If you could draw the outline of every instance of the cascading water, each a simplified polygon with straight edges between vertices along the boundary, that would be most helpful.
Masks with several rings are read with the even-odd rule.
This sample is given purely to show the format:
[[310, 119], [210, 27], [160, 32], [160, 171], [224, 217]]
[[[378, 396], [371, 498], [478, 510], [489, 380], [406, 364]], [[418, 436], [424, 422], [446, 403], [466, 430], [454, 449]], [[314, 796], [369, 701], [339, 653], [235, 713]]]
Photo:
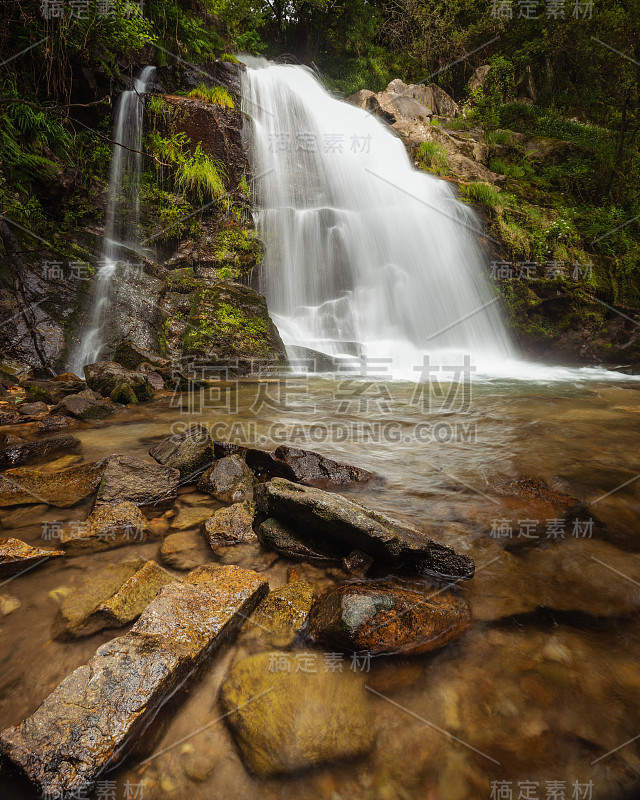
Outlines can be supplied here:
[[466, 354], [478, 370], [492, 372], [512, 356], [509, 339], [504, 329], [476, 237], [482, 230], [471, 208], [457, 200], [449, 184], [413, 169], [402, 142], [371, 114], [332, 97], [306, 67], [273, 64], [248, 58], [243, 88], [243, 108], [253, 121], [252, 156], [257, 185], [256, 227], [267, 248], [258, 287], [266, 295], [271, 312], [291, 355], [298, 354], [300, 345], [333, 356], [352, 356], [391, 360], [386, 373], [416, 378], [415, 369], [428, 353], [431, 364], [461, 364]]
[[72, 357], [70, 365], [71, 370], [81, 375], [85, 365], [98, 361], [104, 342], [104, 331], [113, 283], [120, 265], [127, 262], [131, 255], [139, 249], [140, 180], [142, 167], [142, 157], [141, 153], [144, 106], [144, 95], [155, 71], [155, 67], [148, 66], [143, 68], [134, 82], [133, 88], [122, 93], [116, 108], [113, 135], [114, 140], [107, 201], [102, 256], [98, 269], [85, 331]]

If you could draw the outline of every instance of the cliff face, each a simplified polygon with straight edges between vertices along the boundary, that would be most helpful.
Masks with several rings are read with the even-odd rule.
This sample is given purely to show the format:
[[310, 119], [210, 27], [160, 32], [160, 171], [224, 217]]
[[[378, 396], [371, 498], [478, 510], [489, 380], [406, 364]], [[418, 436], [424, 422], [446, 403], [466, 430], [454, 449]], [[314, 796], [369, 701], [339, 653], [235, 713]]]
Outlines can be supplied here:
[[[215, 165], [224, 185], [219, 196], [187, 196], [187, 190], [169, 181], [167, 163], [157, 156], [145, 160], [141, 197], [142, 245], [113, 281], [102, 357], [109, 358], [119, 342], [126, 340], [177, 361], [186, 359], [225, 365], [233, 372], [248, 372], [264, 361], [281, 365], [286, 359], [284, 347], [269, 315], [264, 298], [249, 287], [252, 274], [260, 265], [263, 247], [254, 234], [250, 212], [248, 156], [243, 135], [244, 119], [239, 107], [241, 65], [215, 61], [201, 67], [159, 68], [151, 85], [145, 116], [146, 145], [159, 137], [181, 145], [185, 158], [203, 153]], [[29, 367], [42, 376], [63, 371], [72, 348], [82, 335], [96, 270], [100, 262], [106, 191], [104, 182], [93, 179], [83, 188], [63, 169], [47, 182], [52, 204], [84, 203], [89, 210], [75, 229], [50, 241], [3, 221], [0, 230], [5, 252], [0, 260], [0, 314], [6, 322], [0, 333], [0, 362]], [[233, 108], [199, 97], [185, 96], [190, 90], [223, 86]]]

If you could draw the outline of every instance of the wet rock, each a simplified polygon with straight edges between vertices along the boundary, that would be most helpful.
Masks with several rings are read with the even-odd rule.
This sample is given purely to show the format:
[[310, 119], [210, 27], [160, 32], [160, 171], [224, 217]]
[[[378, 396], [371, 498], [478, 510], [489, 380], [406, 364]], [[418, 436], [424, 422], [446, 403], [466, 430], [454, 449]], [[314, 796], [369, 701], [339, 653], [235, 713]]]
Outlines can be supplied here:
[[97, 362], [90, 365], [85, 366], [85, 373], [88, 387], [98, 392], [104, 397], [110, 397], [115, 391], [119, 396], [124, 390], [124, 386], [129, 386], [138, 402], [145, 402], [153, 397], [153, 388], [144, 374], [129, 370], [114, 362]]
[[78, 449], [81, 445], [80, 440], [69, 434], [63, 434], [43, 439], [31, 442], [23, 442], [6, 447], [0, 451], [0, 468], [5, 468], [25, 463], [35, 458], [42, 457], [61, 451]]
[[258, 509], [266, 516], [273, 517], [293, 528], [298, 536], [313, 535], [343, 551], [344, 556], [357, 549], [391, 564], [454, 579], [471, 579], [475, 567], [469, 557], [457, 554], [454, 550], [429, 539], [426, 535], [343, 497], [317, 488], [307, 487], [281, 479], [275, 479], [254, 489]]
[[195, 531], [185, 531], [168, 535], [163, 541], [160, 550], [160, 559], [163, 564], [178, 570], [190, 570], [211, 561], [211, 551], [200, 533]]
[[167, 438], [163, 440], [149, 450], [149, 454], [159, 463], [179, 470], [183, 482], [195, 482], [198, 476], [213, 463], [213, 454], [212, 443], [207, 429], [199, 425], [192, 425], [185, 431]]
[[255, 514], [255, 506], [250, 502], [232, 504], [232, 506], [218, 510], [213, 516], [204, 521], [202, 528], [209, 540], [212, 547], [232, 545], [256, 541], [257, 539], [252, 527]]
[[345, 570], [357, 576], [364, 577], [373, 563], [373, 559], [367, 554], [357, 550], [355, 550], [342, 560], [342, 564]]
[[316, 592], [313, 585], [303, 580], [296, 580], [271, 591], [261, 603], [247, 622], [244, 629], [250, 638], [262, 641], [266, 640], [271, 647], [282, 648], [289, 647], [305, 625], [316, 596]]
[[[253, 773], [263, 776], [294, 772], [298, 770], [366, 754], [374, 743], [375, 731], [362, 679], [352, 672], [327, 672], [317, 667], [315, 672], [296, 671], [296, 663], [291, 654], [276, 651], [252, 656], [234, 665], [220, 691], [220, 702], [245, 763]], [[274, 665], [288, 662], [291, 671], [274, 669]]]
[[33, 506], [25, 506], [19, 507], [11, 512], [2, 515], [1, 524], [3, 528], [12, 528], [12, 529], [31, 526], [35, 523], [39, 523], [49, 507], [45, 504], [41, 504]]
[[272, 478], [278, 477], [308, 485], [329, 486], [346, 485], [357, 482], [364, 482], [377, 478], [375, 474], [363, 469], [332, 460], [312, 451], [281, 445], [274, 452], [251, 448], [246, 448], [229, 443], [214, 441], [214, 456], [219, 459], [233, 455], [241, 456], [252, 471], [261, 477]]
[[94, 573], [80, 586], [64, 593], [54, 624], [54, 636], [61, 638], [89, 635], [100, 627], [91, 628], [89, 622], [92, 616], [101, 604], [115, 595], [125, 582], [138, 572], [144, 565], [144, 559], [135, 558], [108, 565]]
[[21, 540], [14, 538], [0, 538], [0, 577], [6, 577], [34, 567], [38, 564], [64, 555], [63, 551], [49, 550], [33, 547]]
[[0, 425], [9, 425], [23, 423], [24, 421], [17, 412], [9, 411], [0, 412]]
[[53, 380], [55, 381], [25, 381], [21, 384], [24, 389], [28, 399], [45, 403], [49, 405], [54, 405], [58, 403], [66, 396], [76, 394], [86, 388], [87, 384], [82, 380], [62, 381]]
[[128, 544], [141, 543], [152, 537], [142, 513], [135, 503], [127, 501], [122, 503], [98, 505], [86, 520], [65, 525], [60, 536], [60, 544], [70, 556], [111, 549]]
[[146, 609], [127, 635], [113, 640], [100, 647], [90, 661], [73, 672], [49, 695], [30, 718], [0, 734], [0, 750], [31, 782], [38, 792], [65, 800], [91, 790], [100, 775], [110, 770], [140, 746], [141, 737], [165, 702], [175, 695], [217, 645], [231, 636], [266, 593], [267, 583], [255, 573], [233, 567], [206, 567], [187, 577], [187, 582], [173, 582], [164, 587]]
[[68, 427], [74, 423], [71, 418], [65, 416], [51, 415], [45, 415], [40, 421], [37, 427], [37, 432], [42, 433], [56, 431]]
[[209, 469], [203, 475], [198, 483], [197, 487], [200, 491], [207, 492], [223, 502], [228, 503], [240, 503], [253, 499], [253, 486], [255, 482], [255, 476], [240, 455], [231, 455], [220, 459]]
[[86, 636], [107, 628], [121, 627], [135, 620], [155, 597], [161, 588], [175, 580], [172, 575], [160, 567], [153, 561], [136, 560], [110, 566], [90, 580], [82, 587], [64, 600], [61, 606], [57, 634], [60, 638]]
[[512, 496], [522, 498], [528, 501], [542, 501], [561, 508], [569, 509], [584, 504], [578, 498], [550, 485], [543, 479], [532, 477], [520, 477], [515, 479], [510, 479], [497, 482], [491, 487], [496, 494], [502, 496]]
[[10, 614], [14, 611], [20, 608], [21, 604], [20, 600], [12, 595], [2, 594], [0, 597], [0, 616], [4, 617]]
[[141, 347], [130, 341], [125, 341], [118, 344], [112, 360], [129, 370], [135, 371], [144, 362], [151, 364], [154, 368], [161, 367], [168, 367], [170, 364], [169, 360], [161, 357], [145, 347]]
[[198, 506], [182, 507], [171, 521], [171, 527], [179, 531], [183, 531], [191, 528], [198, 527], [207, 519], [211, 516], [211, 509]]
[[71, 417], [83, 420], [90, 420], [101, 419], [116, 411], [112, 404], [101, 399], [98, 400], [91, 397], [82, 396], [84, 392], [82, 394], [68, 395], [50, 411], [52, 416], [58, 415]]
[[68, 454], [44, 465], [38, 467], [39, 471], [47, 473], [55, 473], [61, 471], [78, 464], [82, 463], [82, 456], [78, 455]]
[[312, 609], [309, 622], [309, 633], [315, 639], [327, 645], [343, 650], [375, 654], [410, 653], [415, 654], [427, 652], [440, 647], [457, 638], [470, 627], [471, 617], [469, 608], [465, 601], [453, 593], [433, 592], [429, 595], [390, 585], [370, 583], [352, 583], [331, 588], [322, 595]]
[[154, 390], [159, 391], [165, 388], [165, 379], [156, 370], [152, 365], [145, 362], [139, 365], [138, 371], [146, 376], [147, 379], [152, 386]]
[[259, 539], [265, 548], [274, 550], [279, 554], [287, 558], [298, 561], [318, 562], [323, 564], [336, 563], [341, 559], [337, 550], [330, 547], [326, 549], [314, 548], [309, 543], [308, 537], [304, 540], [289, 528], [273, 518], [269, 518], [262, 523], [258, 530]]
[[73, 382], [84, 382], [81, 378], [74, 373], [70, 372], [66, 372], [55, 376], [51, 379], [52, 381]]
[[20, 404], [18, 411], [21, 415], [34, 416], [41, 414], [46, 414], [49, 408], [46, 403], [40, 402], [35, 402], [27, 403], [29, 402]]
[[26, 504], [47, 503], [56, 507], [64, 508], [75, 505], [97, 489], [106, 467], [106, 460], [82, 465], [54, 474], [27, 468], [20, 468], [8, 470], [0, 476], [0, 507]]
[[180, 474], [177, 469], [123, 455], [114, 455], [109, 458], [98, 493], [96, 502], [100, 504], [130, 501], [141, 507], [151, 506], [159, 508], [171, 505], [176, 500]]

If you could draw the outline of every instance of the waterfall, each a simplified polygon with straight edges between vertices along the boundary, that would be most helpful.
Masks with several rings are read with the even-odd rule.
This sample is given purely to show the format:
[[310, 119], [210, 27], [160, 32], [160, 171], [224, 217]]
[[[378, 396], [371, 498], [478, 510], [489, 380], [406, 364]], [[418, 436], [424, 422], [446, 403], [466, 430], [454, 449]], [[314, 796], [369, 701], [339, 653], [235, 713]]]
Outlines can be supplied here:
[[256, 182], [256, 228], [267, 247], [258, 282], [291, 357], [298, 355], [303, 347], [344, 359], [364, 358], [389, 374], [417, 379], [416, 371], [427, 355], [431, 364], [462, 364], [466, 355], [478, 371], [492, 372], [512, 356], [511, 344], [501, 321], [495, 290], [487, 276], [487, 265], [477, 240], [482, 227], [470, 206], [458, 201], [449, 183], [414, 169], [403, 144], [386, 125], [367, 112], [331, 96], [308, 68], [246, 58], [247, 70], [243, 79], [243, 109], [252, 119], [252, 167]]
[[72, 371], [82, 376], [84, 366], [99, 360], [104, 343], [104, 327], [107, 321], [112, 286], [119, 267], [125, 266], [131, 255], [139, 250], [139, 240], [140, 180], [142, 168], [142, 138], [144, 107], [143, 98], [156, 67], [147, 66], [142, 69], [131, 90], [123, 92], [119, 99], [115, 113], [113, 135], [113, 147], [106, 209], [102, 256], [97, 272], [85, 330], [72, 356], [70, 366]]

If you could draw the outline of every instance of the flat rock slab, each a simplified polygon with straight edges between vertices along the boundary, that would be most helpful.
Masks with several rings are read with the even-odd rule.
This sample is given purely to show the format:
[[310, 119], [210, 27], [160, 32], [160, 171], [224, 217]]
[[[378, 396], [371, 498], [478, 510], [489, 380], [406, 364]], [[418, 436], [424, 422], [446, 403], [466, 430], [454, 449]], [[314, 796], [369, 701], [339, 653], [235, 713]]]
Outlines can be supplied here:
[[470, 579], [474, 572], [474, 564], [470, 558], [432, 540], [426, 535], [367, 508], [338, 494], [330, 493], [314, 487], [307, 487], [282, 479], [274, 479], [255, 488], [254, 495], [259, 511], [267, 517], [272, 517], [292, 528], [298, 537], [314, 537], [314, 544], [324, 541], [332, 548], [343, 548], [345, 556], [356, 549], [398, 567], [409, 568], [419, 572], [427, 572], [449, 579]]
[[275, 651], [252, 656], [234, 665], [220, 691], [220, 702], [246, 765], [257, 775], [276, 775], [362, 755], [371, 750], [375, 737], [375, 728], [362, 677], [350, 671], [328, 672], [316, 666], [316, 671], [298, 671], [293, 653]]
[[235, 567], [200, 567], [186, 581], [169, 583], [148, 606], [130, 632], [101, 646], [89, 662], [69, 675], [28, 719], [0, 734], [0, 750], [32, 783], [37, 791], [60, 800], [68, 800], [91, 791], [98, 777], [114, 767], [139, 746], [139, 742], [161, 707], [188, 679], [219, 643], [235, 631], [268, 590], [268, 583], [255, 573]]
[[106, 467], [106, 460], [78, 466], [55, 474], [49, 474], [34, 469], [22, 468], [8, 470], [0, 476], [0, 507], [27, 504], [46, 503], [56, 507], [65, 508], [75, 505], [97, 489]]
[[38, 457], [42, 457], [65, 450], [75, 450], [81, 446], [80, 440], [69, 434], [62, 434], [31, 442], [22, 442], [10, 445], [0, 451], [0, 468], [14, 467]]
[[180, 472], [176, 469], [148, 461], [123, 455], [113, 455], [108, 460], [96, 500], [96, 504], [111, 504], [129, 501], [139, 506], [150, 506], [158, 508], [172, 505], [177, 497], [177, 490], [180, 479]]
[[14, 538], [1, 538], [0, 543], [0, 577], [4, 578], [35, 566], [40, 562], [44, 563], [51, 558], [56, 558], [64, 555], [64, 551], [49, 550], [33, 547], [21, 540]]
[[106, 628], [122, 627], [136, 619], [154, 598], [163, 586], [176, 580], [172, 575], [160, 567], [153, 561], [146, 562], [141, 559], [133, 559], [105, 567], [89, 579], [78, 589], [63, 599], [54, 627], [54, 633], [59, 638], [87, 636]]
[[469, 607], [465, 601], [455, 594], [436, 591], [425, 594], [399, 587], [373, 583], [351, 583], [330, 588], [315, 603], [310, 613], [309, 634], [316, 640], [341, 650], [379, 654], [409, 653], [414, 654], [424, 653], [441, 647], [462, 634], [471, 626], [471, 615]]

